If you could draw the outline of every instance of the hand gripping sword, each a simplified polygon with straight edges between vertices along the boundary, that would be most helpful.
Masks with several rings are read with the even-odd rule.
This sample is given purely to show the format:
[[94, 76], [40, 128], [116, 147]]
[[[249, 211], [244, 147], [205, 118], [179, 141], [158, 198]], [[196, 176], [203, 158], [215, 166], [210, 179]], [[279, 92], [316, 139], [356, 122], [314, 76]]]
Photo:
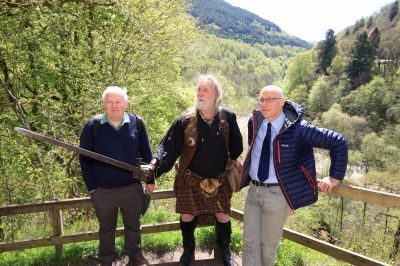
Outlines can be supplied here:
[[72, 145], [52, 138], [43, 135], [29, 130], [24, 128], [16, 127], [15, 126], [15, 130], [20, 133], [29, 137], [40, 141], [45, 142], [58, 146], [62, 147], [68, 150], [73, 151], [81, 155], [103, 162], [120, 168], [129, 171], [133, 173], [133, 178], [140, 180], [140, 181], [145, 180], [149, 177], [144, 174], [138, 166], [134, 166], [94, 152], [78, 147]]

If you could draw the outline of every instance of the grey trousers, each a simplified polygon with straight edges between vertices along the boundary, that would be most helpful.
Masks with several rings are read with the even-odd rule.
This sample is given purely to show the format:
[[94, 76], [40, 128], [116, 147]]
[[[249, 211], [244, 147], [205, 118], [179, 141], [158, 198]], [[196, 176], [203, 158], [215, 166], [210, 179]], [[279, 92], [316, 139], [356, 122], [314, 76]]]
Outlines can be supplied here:
[[251, 183], [247, 196], [244, 211], [243, 238], [243, 265], [250, 266], [270, 266], [274, 265], [275, 258], [279, 243], [282, 235], [284, 223], [291, 212], [291, 209], [283, 195], [279, 186], [269, 187], [258, 187]]
[[99, 259], [105, 262], [109, 262], [118, 257], [115, 250], [115, 235], [119, 208], [121, 212], [124, 226], [124, 247], [126, 255], [131, 256], [135, 253], [141, 251], [140, 224], [140, 219], [144, 198], [144, 194], [142, 186], [138, 183], [120, 188], [97, 188], [95, 192], [90, 195], [94, 205], [97, 218], [99, 222]]

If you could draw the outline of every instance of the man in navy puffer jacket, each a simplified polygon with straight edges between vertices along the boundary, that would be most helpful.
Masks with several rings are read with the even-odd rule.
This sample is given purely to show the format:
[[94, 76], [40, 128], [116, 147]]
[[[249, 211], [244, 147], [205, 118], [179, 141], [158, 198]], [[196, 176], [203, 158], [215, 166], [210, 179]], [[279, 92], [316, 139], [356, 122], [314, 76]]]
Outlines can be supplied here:
[[309, 205], [317, 201], [317, 188], [315, 162], [313, 147], [329, 150], [331, 162], [329, 176], [322, 179], [317, 187], [321, 190], [329, 194], [333, 187], [337, 186], [344, 177], [347, 165], [347, 159], [348, 147], [346, 139], [339, 133], [323, 128], [318, 128], [302, 119], [304, 111], [299, 104], [285, 100], [282, 89], [277, 86], [271, 85], [262, 89], [258, 98], [259, 108], [254, 110], [248, 124], [248, 137], [249, 149], [243, 167], [241, 178], [240, 188], [250, 185], [244, 208], [243, 251], [243, 265], [256, 266], [266, 266], [274, 264], [275, 256], [283, 230], [283, 226], [287, 218], [295, 209]]

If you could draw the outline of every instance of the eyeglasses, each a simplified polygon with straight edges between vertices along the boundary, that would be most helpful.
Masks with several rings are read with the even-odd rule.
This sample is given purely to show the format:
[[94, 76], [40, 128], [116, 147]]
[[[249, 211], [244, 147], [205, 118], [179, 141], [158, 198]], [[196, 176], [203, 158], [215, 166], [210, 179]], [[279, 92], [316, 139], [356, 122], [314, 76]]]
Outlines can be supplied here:
[[282, 99], [279, 97], [270, 97], [268, 98], [258, 98], [258, 103], [260, 104], [265, 103], [263, 102], [269, 103], [273, 102], [278, 99]]

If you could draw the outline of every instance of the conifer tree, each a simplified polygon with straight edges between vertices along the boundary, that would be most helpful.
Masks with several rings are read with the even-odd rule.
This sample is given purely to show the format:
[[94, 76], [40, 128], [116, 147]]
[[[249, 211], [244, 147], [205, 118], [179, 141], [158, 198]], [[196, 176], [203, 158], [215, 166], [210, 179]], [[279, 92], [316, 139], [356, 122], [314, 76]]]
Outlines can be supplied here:
[[369, 17], [367, 23], [367, 28], [370, 29], [372, 27], [373, 23], [373, 18], [371, 17]]
[[372, 29], [368, 35], [368, 39], [370, 43], [372, 50], [372, 55], [373, 59], [376, 59], [378, 55], [379, 46], [380, 42], [380, 32], [378, 28], [376, 27], [373, 29]]
[[355, 45], [351, 50], [350, 55], [350, 62], [347, 68], [347, 74], [352, 84], [352, 89], [357, 88], [357, 87], [370, 81], [371, 79], [371, 70], [374, 58], [374, 50], [372, 44], [369, 42], [367, 33], [364, 32], [358, 36]]
[[391, 21], [395, 18], [398, 13], [398, 1], [395, 1], [392, 6], [389, 14], [389, 20]]
[[336, 40], [333, 29], [329, 29], [326, 33], [326, 35], [325, 40], [320, 42], [320, 48], [318, 54], [318, 64], [317, 73], [322, 73], [326, 75], [327, 74], [327, 68], [330, 66], [333, 59], [336, 54]]

